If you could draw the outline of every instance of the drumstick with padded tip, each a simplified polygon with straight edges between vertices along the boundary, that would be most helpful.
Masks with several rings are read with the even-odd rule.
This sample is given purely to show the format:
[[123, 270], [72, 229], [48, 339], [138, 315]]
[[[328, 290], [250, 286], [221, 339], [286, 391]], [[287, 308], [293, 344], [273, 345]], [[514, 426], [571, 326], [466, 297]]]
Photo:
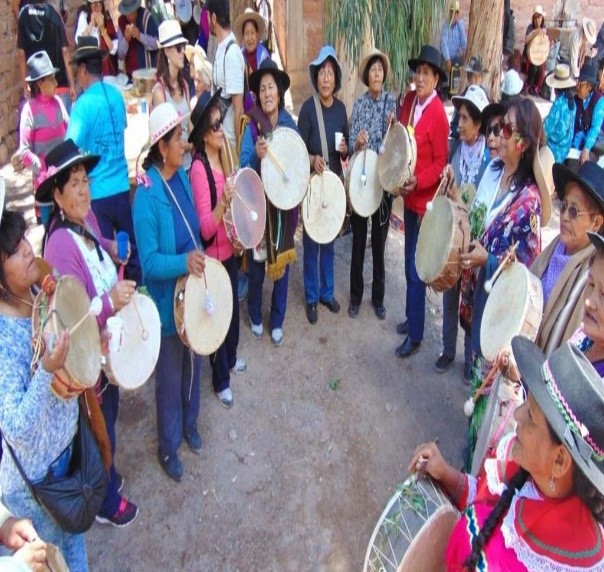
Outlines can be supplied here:
[[252, 221], [256, 222], [258, 219], [258, 214], [256, 210], [252, 209], [239, 192], [235, 191], [235, 193], [237, 196], [248, 210], [250, 214]]
[[485, 281], [484, 287], [486, 292], [490, 293], [495, 282], [503, 270], [511, 260], [514, 255], [519, 243], [515, 243], [509, 250], [504, 258], [496, 270], [493, 275], [489, 280]]
[[205, 271], [204, 269], [203, 276], [205, 287], [205, 294], [206, 292], [205, 304], [204, 304], [206, 312], [209, 316], [213, 316], [215, 312], [215, 302], [213, 297], [209, 291], [208, 288]]
[[474, 411], [476, 401], [477, 401], [487, 388], [491, 385], [494, 378], [497, 373], [499, 368], [499, 364], [495, 363], [491, 368], [487, 374], [479, 387], [476, 391], [474, 395], [467, 400], [464, 404], [463, 409], [464, 413], [467, 417], [471, 417]]
[[[426, 207], [427, 211], [431, 211], [433, 207], [433, 202], [436, 197], [440, 194], [443, 189], [443, 184], [444, 185], [446, 186], [447, 179], [443, 176], [439, 185], [436, 191], [431, 200], [427, 203]], [[444, 188], [445, 191], [447, 189], [445, 188]]]
[[366, 145], [363, 151], [363, 161], [362, 168], [361, 181], [363, 185], [364, 186], [365, 186], [367, 181], [366, 170], [366, 153], [367, 149]]
[[94, 297], [91, 302], [88, 310], [84, 316], [69, 330], [70, 335], [73, 335], [76, 330], [82, 325], [88, 316], [97, 316], [101, 314], [102, 308], [102, 300], [98, 297]]
[[141, 330], [141, 337], [143, 341], [146, 341], [149, 337], [148, 331], [146, 329], [143, 322], [138, 306], [136, 299], [136, 294], [132, 299], [132, 303], [136, 312]]
[[379, 154], [382, 155], [385, 151], [385, 143], [389, 133], [391, 126], [393, 122], [389, 121], [386, 133], [380, 145], [379, 150]]
[[267, 154], [275, 165], [283, 178], [284, 182], [289, 182], [289, 178], [283, 167], [283, 166], [270, 147], [267, 143]]

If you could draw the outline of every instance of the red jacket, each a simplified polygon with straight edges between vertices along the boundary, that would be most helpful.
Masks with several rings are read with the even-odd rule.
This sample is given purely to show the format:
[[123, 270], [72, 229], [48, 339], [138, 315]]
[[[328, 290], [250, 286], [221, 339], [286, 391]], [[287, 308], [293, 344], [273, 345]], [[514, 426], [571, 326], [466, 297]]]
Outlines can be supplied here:
[[[404, 198], [405, 207], [421, 215], [425, 214], [427, 202], [431, 200], [438, 187], [440, 176], [447, 163], [449, 125], [443, 104], [437, 95], [427, 106], [415, 127], [415, 136], [417, 147], [417, 159], [414, 174], [417, 179], [417, 188]], [[403, 125], [412, 125], [413, 103], [415, 99], [415, 92], [408, 92], [405, 96], [402, 105], [399, 120]]]

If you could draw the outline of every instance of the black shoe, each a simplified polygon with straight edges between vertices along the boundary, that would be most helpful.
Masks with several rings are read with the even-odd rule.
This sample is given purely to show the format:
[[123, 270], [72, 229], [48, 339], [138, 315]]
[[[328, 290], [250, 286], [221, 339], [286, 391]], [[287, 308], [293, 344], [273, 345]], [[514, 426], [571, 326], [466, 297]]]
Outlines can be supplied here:
[[314, 303], [310, 303], [306, 305], [306, 315], [309, 323], [314, 325], [317, 321], [317, 304], [315, 301]]
[[464, 384], [469, 386], [470, 384], [471, 386], [472, 376], [472, 364], [470, 363], [465, 363], [464, 366]]
[[182, 464], [179, 459], [176, 453], [168, 456], [163, 456], [158, 450], [158, 459], [160, 464], [162, 468], [168, 476], [168, 477], [177, 482], [179, 482], [183, 479], [184, 471]]
[[185, 432], [184, 435], [185, 440], [191, 451], [198, 455], [202, 448], [202, 439], [195, 425], [193, 428]]
[[350, 302], [348, 309], [348, 313], [349, 317], [355, 319], [358, 317], [359, 309], [359, 305], [354, 304]]
[[331, 312], [335, 314], [339, 313], [340, 309], [340, 305], [339, 304], [335, 298], [333, 298], [329, 301], [320, 300], [320, 303], [328, 308]]
[[452, 364], [454, 362], [454, 358], [448, 356], [443, 353], [439, 357], [435, 363], [434, 368], [436, 372], [440, 374], [446, 372]]
[[398, 335], [407, 335], [408, 333], [408, 320], [403, 321], [405, 322], [398, 323], [396, 327], [396, 331]]
[[415, 342], [411, 341], [409, 337], [406, 337], [402, 344], [395, 349], [395, 355], [400, 358], [406, 358], [417, 352], [420, 348], [422, 342]]
[[372, 302], [372, 304], [376, 317], [380, 320], [384, 320], [386, 316], [386, 310], [383, 304], [377, 304]]

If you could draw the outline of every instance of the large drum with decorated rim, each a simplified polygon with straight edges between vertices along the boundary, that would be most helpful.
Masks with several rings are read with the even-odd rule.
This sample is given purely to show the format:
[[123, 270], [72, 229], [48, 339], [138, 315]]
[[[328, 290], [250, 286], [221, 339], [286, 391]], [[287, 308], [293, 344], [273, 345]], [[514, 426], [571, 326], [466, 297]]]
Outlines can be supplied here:
[[269, 201], [277, 208], [283, 210], [291, 210], [300, 204], [306, 193], [310, 176], [310, 162], [306, 145], [300, 136], [295, 130], [285, 127], [277, 127], [267, 138], [268, 150], [267, 155], [261, 160], [261, 178]]
[[370, 217], [378, 210], [383, 198], [383, 190], [379, 181], [378, 168], [378, 154], [374, 151], [370, 149], [364, 149], [353, 155], [350, 161], [349, 168], [345, 176], [345, 186], [353, 211], [358, 215], [362, 217]]
[[230, 325], [233, 309], [233, 293], [229, 275], [221, 262], [206, 255], [205, 260], [205, 269], [203, 277], [192, 275], [181, 276], [177, 281], [174, 296], [174, 315], [177, 332], [183, 343], [198, 355], [209, 355], [215, 352], [222, 344], [227, 334]]
[[315, 173], [311, 177], [307, 193], [302, 203], [302, 217], [305, 230], [310, 238], [320, 244], [326, 244], [334, 240], [341, 230], [346, 214], [347, 202], [344, 186], [339, 176], [326, 169], [321, 175]]
[[404, 184], [414, 174], [417, 158], [417, 148], [415, 138], [408, 127], [398, 122], [392, 125], [389, 129], [384, 142], [383, 151], [379, 156], [378, 161], [378, 174], [380, 183], [383, 189], [390, 193], [395, 193], [397, 189], [401, 188]]
[[549, 55], [550, 47], [550, 41], [544, 29], [544, 33], [537, 34], [530, 43], [527, 49], [527, 53], [530, 63], [536, 66], [541, 66], [546, 62]]
[[436, 483], [430, 479], [418, 479], [413, 475], [399, 487], [386, 506], [372, 534], [365, 557], [363, 572], [434, 572], [445, 571], [445, 552], [451, 534], [459, 518], [459, 513], [440, 489]]
[[464, 207], [443, 196], [437, 196], [431, 204], [431, 208], [427, 210], [422, 220], [418, 237], [416, 256], [416, 267], [420, 279], [436, 291], [441, 292], [449, 289], [454, 286], [461, 275], [461, 254], [466, 251], [470, 242], [470, 232], [468, 214]]

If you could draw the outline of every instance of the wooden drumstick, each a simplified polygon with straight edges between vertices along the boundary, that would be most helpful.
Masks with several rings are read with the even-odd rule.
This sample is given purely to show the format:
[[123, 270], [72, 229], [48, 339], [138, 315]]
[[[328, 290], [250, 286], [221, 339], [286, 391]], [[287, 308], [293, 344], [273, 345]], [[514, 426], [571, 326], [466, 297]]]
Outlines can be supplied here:
[[209, 291], [208, 288], [206, 275], [204, 269], [203, 277], [205, 288], [206, 297], [204, 306], [206, 311], [209, 316], [213, 316], [215, 312], [215, 302], [213, 297]]
[[447, 181], [446, 177], [443, 176], [439, 185], [436, 191], [431, 200], [427, 203], [426, 207], [427, 211], [431, 211], [433, 207], [433, 202], [436, 197], [439, 196], [442, 190], [446, 190], [446, 185]]
[[393, 123], [389, 121], [386, 133], [380, 145], [379, 149], [379, 153], [380, 155], [384, 153], [385, 151], [385, 142], [388, 136], [392, 124]]
[[86, 313], [74, 326], [70, 328], [69, 332], [70, 336], [84, 323], [88, 316], [97, 316], [101, 313], [102, 309], [102, 302], [100, 298], [96, 297], [91, 301], [88, 311]]
[[366, 153], [367, 149], [366, 145], [363, 151], [363, 161], [362, 168], [361, 181], [364, 187], [365, 186], [366, 186], [367, 179], [366, 172]]
[[465, 402], [463, 407], [464, 413], [467, 417], [471, 417], [474, 411], [475, 404], [480, 397], [492, 383], [494, 378], [498, 371], [499, 367], [499, 363], [494, 363], [477, 390], [474, 395]]
[[289, 182], [289, 178], [283, 167], [283, 166], [270, 147], [267, 143], [267, 154], [275, 165], [280, 173], [285, 183]]
[[517, 248], [519, 243], [515, 243], [509, 250], [504, 258], [496, 270], [491, 278], [485, 282], [484, 287], [486, 292], [490, 293], [495, 282], [503, 270], [515, 255], [515, 252]]
[[234, 191], [237, 196], [248, 210], [251, 218], [254, 222], [258, 220], [258, 212], [253, 209], [252, 209], [242, 196], [238, 193], [240, 192]]
[[132, 303], [136, 312], [141, 330], [141, 337], [143, 341], [146, 341], [149, 337], [148, 331], [146, 329], [143, 322], [138, 306], [136, 299], [136, 293], [135, 295], [132, 299]]

